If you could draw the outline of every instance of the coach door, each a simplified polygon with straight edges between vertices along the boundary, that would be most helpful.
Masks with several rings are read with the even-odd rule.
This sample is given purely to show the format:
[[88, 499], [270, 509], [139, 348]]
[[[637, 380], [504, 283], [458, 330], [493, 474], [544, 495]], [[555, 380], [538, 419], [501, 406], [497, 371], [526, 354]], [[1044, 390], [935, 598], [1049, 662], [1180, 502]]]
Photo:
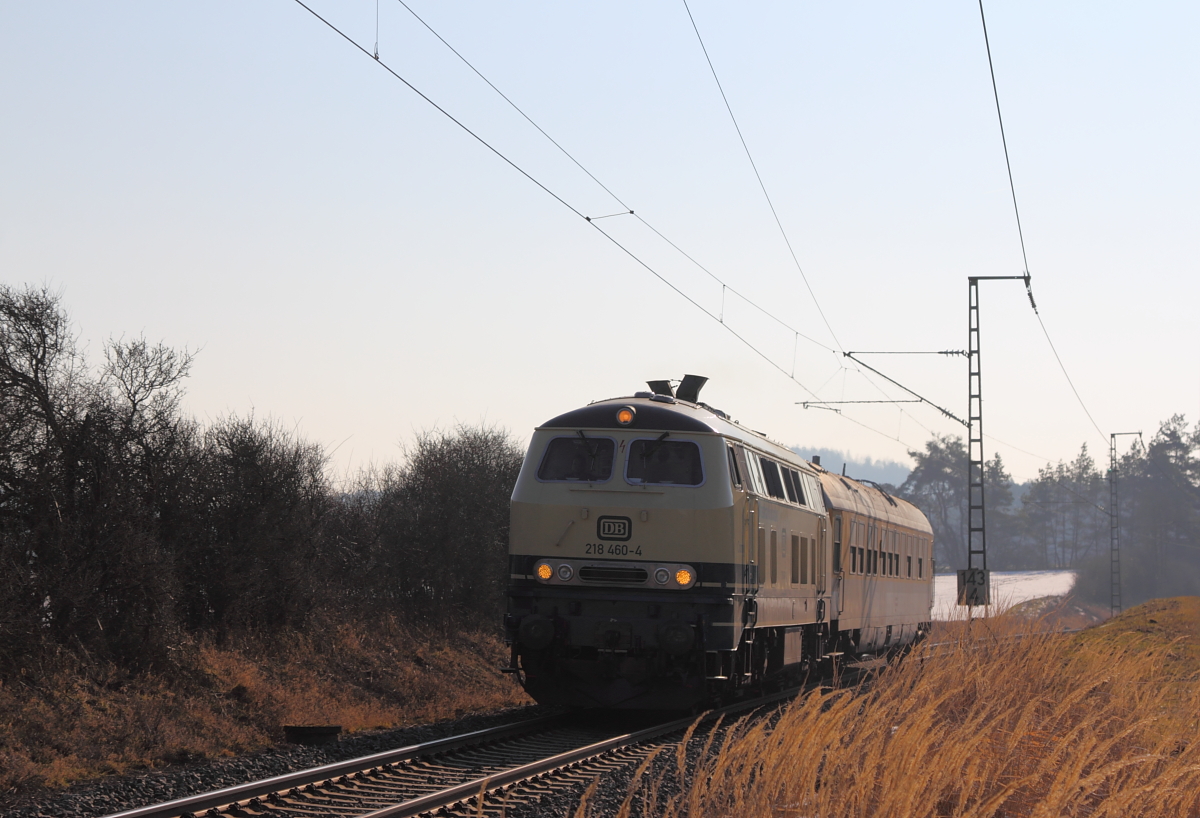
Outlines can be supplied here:
[[817, 549], [817, 568], [816, 575], [817, 591], [818, 595], [823, 595], [827, 587], [827, 558], [828, 544], [826, 534], [826, 523], [823, 517], [819, 520], [819, 532], [817, 541], [820, 545]]
[[844, 610], [844, 581], [843, 550], [842, 515], [838, 514], [833, 519], [833, 531], [832, 556], [833, 560], [832, 573], [833, 577], [832, 596], [832, 609], [839, 614]]

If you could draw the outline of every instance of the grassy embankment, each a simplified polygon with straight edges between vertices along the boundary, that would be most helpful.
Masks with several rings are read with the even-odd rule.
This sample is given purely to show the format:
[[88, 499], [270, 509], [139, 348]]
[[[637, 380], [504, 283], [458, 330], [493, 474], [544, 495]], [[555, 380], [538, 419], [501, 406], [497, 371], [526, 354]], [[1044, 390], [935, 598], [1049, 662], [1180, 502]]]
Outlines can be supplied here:
[[[933, 659], [922, 661], [917, 651], [865, 689], [812, 695], [789, 706], [775, 723], [740, 724], [706, 752], [685, 776], [682, 794], [651, 773], [643, 777], [631, 801], [642, 814], [666, 816], [864, 816], [998, 818], [1005, 816], [1200, 816], [1200, 597], [1152, 601], [1096, 627], [1074, 635], [1039, 634], [1037, 622], [1012, 614], [974, 623]], [[670, 761], [673, 769], [685, 763], [682, 755]]]
[[340, 724], [348, 731], [419, 724], [531, 702], [512, 681], [496, 670], [508, 659], [505, 647], [492, 635], [470, 634], [451, 639], [433, 638], [396, 627], [362, 629], [340, 626], [317, 635], [293, 635], [269, 641], [246, 639], [227, 647], [201, 642], [185, 646], [177, 667], [168, 673], [132, 674], [113, 666], [97, 666], [81, 656], [62, 656], [0, 687], [0, 794], [37, 787], [57, 787], [88, 778], [193, 760], [247, 753], [282, 741], [283, 724]]

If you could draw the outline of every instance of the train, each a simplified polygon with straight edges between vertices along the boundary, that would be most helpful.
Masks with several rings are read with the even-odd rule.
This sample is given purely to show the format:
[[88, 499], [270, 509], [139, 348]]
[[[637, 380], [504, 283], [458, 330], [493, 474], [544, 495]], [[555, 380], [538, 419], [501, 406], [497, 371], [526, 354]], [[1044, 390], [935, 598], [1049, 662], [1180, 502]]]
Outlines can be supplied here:
[[680, 382], [648, 381], [650, 391], [591, 403], [554, 417], [535, 429], [512, 495], [505, 636], [511, 652], [508, 669], [539, 704], [620, 709], [696, 709], [827, 670], [837, 662], [905, 649], [929, 633], [933, 600], [933, 535], [929, 521], [916, 507], [875, 484], [825, 470], [816, 456], [810, 461], [698, 399], [707, 378], [687, 374]]

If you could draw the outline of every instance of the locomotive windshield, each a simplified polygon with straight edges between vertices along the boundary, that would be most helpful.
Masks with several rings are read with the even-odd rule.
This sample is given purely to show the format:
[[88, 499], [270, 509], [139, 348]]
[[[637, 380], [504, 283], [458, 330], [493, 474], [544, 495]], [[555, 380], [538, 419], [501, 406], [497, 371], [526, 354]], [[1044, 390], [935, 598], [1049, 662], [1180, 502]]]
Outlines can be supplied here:
[[605, 482], [612, 476], [615, 446], [613, 439], [585, 437], [581, 431], [577, 437], [559, 437], [550, 441], [537, 474], [540, 480], [549, 481]]
[[660, 438], [656, 440], [636, 440], [630, 443], [626, 475], [628, 482], [635, 483], [687, 485], [699, 485], [704, 481], [701, 454], [696, 443], [689, 441], [671, 441]]

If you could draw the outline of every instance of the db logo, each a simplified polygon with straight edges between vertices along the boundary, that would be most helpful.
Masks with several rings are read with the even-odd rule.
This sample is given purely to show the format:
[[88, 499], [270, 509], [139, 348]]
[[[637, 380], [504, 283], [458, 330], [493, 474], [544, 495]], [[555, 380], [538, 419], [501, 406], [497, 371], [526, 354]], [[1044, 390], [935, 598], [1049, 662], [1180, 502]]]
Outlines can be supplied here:
[[600, 516], [597, 520], [597, 535], [599, 539], [614, 541], [629, 541], [632, 531], [632, 524], [630, 518], [613, 516]]

